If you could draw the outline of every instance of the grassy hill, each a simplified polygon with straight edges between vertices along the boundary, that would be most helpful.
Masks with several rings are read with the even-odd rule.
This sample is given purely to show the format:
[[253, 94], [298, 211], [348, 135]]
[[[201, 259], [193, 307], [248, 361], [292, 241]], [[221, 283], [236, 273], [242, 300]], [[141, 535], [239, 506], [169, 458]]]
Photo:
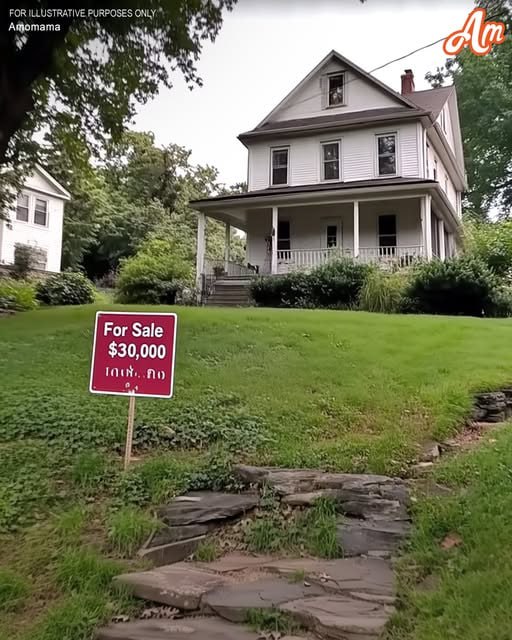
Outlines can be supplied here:
[[[89, 395], [88, 380], [95, 307], [40, 310], [0, 321], [0, 529], [0, 637], [21, 640], [87, 640], [96, 621], [127, 606], [109, 591], [110, 577], [119, 570], [118, 559], [129, 552], [151, 524], [145, 509], [187, 486], [212, 486], [230, 484], [229, 466], [233, 459], [285, 466], [307, 466], [344, 471], [369, 471], [399, 474], [408, 466], [422, 441], [448, 436], [462, 424], [474, 392], [500, 387], [512, 381], [511, 323], [506, 320], [377, 315], [353, 312], [179, 308], [178, 349], [174, 400], [138, 400], [135, 445], [139, 460], [127, 475], [120, 472], [127, 408], [126, 398]], [[422, 503], [417, 516], [422, 537], [414, 539], [410, 563], [418, 567], [414, 575], [443, 571], [447, 555], [438, 553], [439, 538], [463, 516], [469, 522], [458, 497], [447, 518], [446, 503]], [[422, 608], [417, 600], [407, 599], [407, 608], [393, 638], [484, 637], [495, 639], [512, 635], [469, 635], [460, 623], [454, 636], [420, 631], [440, 609], [435, 600]], [[494, 486], [507, 486], [511, 444], [504, 433], [498, 453], [491, 443], [489, 468], [505, 475], [505, 482], [494, 476]], [[476, 496], [484, 495], [478, 476], [460, 472], [463, 466], [444, 472], [455, 485], [472, 486]], [[453, 609], [438, 633], [446, 632], [458, 614], [455, 585], [450, 581]], [[452, 556], [463, 555], [466, 549], [456, 548]]]

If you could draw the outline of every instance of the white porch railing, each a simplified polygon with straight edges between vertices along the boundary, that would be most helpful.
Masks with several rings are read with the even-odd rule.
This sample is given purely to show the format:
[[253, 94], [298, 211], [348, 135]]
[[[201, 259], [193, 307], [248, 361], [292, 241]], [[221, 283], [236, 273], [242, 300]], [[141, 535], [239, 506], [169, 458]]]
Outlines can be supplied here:
[[223, 259], [210, 258], [206, 257], [204, 260], [203, 274], [206, 276], [215, 276], [216, 278], [225, 277], [239, 277], [255, 275], [255, 268], [250, 268], [240, 263], [231, 260], [227, 261]]
[[312, 249], [277, 250], [277, 261], [278, 273], [285, 273], [296, 270], [307, 270], [326, 263], [350, 255], [341, 248], [326, 248], [324, 249]]
[[419, 245], [414, 245], [410, 246], [398, 246], [376, 247], [361, 247], [359, 251], [359, 260], [366, 263], [385, 263], [395, 264], [399, 266], [409, 266], [423, 257], [423, 247]]

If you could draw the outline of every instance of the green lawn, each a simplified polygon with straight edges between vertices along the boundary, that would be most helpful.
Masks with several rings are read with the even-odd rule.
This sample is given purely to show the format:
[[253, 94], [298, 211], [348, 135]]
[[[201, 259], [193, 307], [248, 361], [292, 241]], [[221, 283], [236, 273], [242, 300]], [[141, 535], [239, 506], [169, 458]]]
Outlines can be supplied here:
[[[151, 525], [144, 509], [187, 487], [228, 486], [233, 482], [228, 469], [235, 459], [286, 466], [311, 466], [335, 470], [401, 473], [414, 457], [418, 443], [446, 436], [459, 427], [469, 411], [472, 393], [512, 383], [511, 321], [503, 320], [380, 315], [357, 312], [177, 308], [179, 319], [175, 396], [173, 400], [138, 400], [135, 443], [140, 459], [127, 475], [120, 471], [127, 407], [125, 398], [89, 395], [88, 380], [95, 306], [79, 308], [44, 309], [0, 321], [0, 535], [0, 640], [89, 640], [93, 624], [128, 605], [110, 592], [109, 579]], [[410, 601], [400, 633], [418, 616], [417, 603]], [[425, 558], [435, 536], [417, 543]], [[414, 555], [414, 561], [426, 571], [425, 565]], [[418, 639], [440, 638], [423, 634]], [[428, 520], [436, 523], [437, 511]]]

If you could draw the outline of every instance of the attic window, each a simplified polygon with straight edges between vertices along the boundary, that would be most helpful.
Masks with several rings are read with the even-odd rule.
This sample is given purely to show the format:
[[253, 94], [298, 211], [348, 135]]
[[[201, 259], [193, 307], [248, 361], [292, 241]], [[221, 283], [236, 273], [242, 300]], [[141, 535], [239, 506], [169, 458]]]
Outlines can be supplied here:
[[344, 74], [343, 73], [339, 74], [328, 76], [328, 106], [338, 106], [344, 104]]

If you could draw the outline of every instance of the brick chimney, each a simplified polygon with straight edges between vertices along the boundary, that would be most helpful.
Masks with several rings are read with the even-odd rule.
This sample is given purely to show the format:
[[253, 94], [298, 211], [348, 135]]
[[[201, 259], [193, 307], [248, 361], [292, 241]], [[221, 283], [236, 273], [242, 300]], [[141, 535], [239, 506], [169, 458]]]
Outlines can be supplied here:
[[404, 74], [401, 77], [401, 91], [402, 95], [410, 94], [415, 91], [414, 76], [414, 72], [410, 69], [406, 69]]

